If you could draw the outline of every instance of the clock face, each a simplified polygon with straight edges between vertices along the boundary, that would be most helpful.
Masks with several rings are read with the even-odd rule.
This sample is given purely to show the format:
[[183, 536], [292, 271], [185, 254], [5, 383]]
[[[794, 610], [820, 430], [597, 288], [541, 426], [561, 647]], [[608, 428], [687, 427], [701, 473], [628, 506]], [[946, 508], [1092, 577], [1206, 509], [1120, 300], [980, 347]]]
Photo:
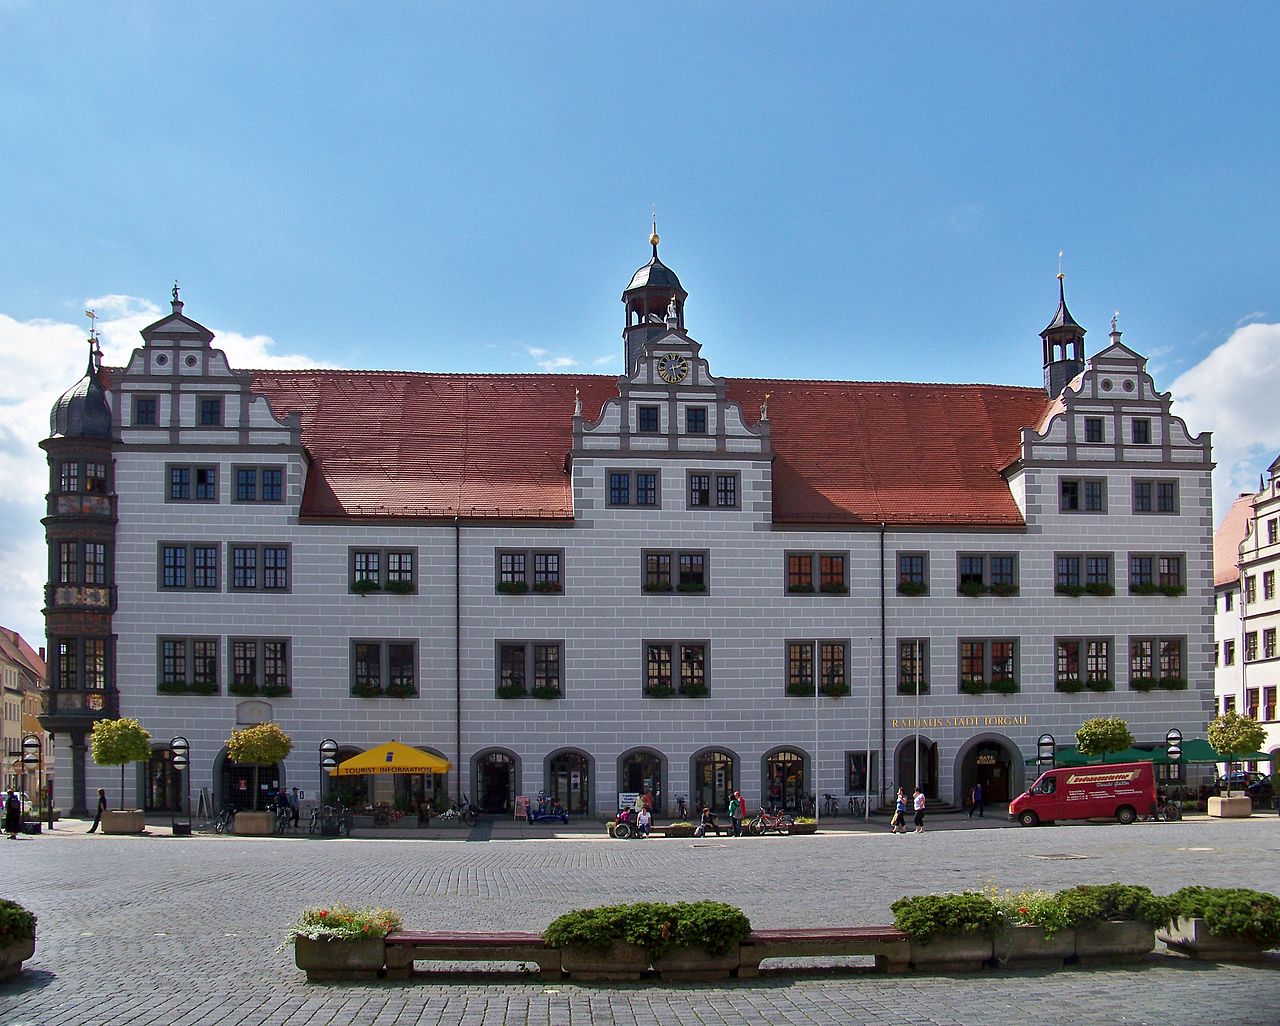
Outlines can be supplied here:
[[688, 374], [690, 364], [687, 358], [675, 353], [668, 353], [658, 357], [657, 366], [658, 373], [662, 380], [668, 383], [678, 383], [684, 380]]

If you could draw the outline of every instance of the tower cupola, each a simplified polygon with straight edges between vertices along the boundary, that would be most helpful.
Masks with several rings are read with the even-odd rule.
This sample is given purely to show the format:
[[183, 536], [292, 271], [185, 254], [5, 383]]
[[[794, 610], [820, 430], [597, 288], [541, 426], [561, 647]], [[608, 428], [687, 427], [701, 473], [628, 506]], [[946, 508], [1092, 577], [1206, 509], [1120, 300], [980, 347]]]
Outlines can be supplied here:
[[685, 332], [684, 306], [687, 295], [676, 274], [659, 259], [658, 248], [660, 242], [655, 220], [650, 238], [652, 259], [636, 271], [622, 295], [626, 311], [626, 321], [623, 334], [625, 346], [626, 373], [630, 374], [636, 366], [645, 343], [663, 336], [672, 330]]
[[1085, 369], [1084, 337], [1086, 330], [1075, 321], [1065, 303], [1064, 274], [1059, 270], [1060, 303], [1053, 319], [1040, 334], [1043, 341], [1043, 357], [1045, 388], [1050, 397], [1057, 397], [1075, 377]]
[[107, 439], [112, 438], [112, 415], [101, 380], [100, 359], [96, 336], [89, 339], [91, 348], [85, 376], [59, 397], [51, 409], [50, 418], [50, 437], [83, 437]]

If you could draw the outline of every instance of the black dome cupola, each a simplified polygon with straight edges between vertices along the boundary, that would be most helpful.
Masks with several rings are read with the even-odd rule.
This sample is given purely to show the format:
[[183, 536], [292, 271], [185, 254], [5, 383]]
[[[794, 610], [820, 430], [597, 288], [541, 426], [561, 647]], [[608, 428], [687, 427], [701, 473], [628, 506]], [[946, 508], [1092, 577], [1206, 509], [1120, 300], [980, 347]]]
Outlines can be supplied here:
[[50, 415], [50, 437], [82, 437], [108, 439], [112, 438], [112, 415], [101, 380], [100, 357], [96, 337], [91, 337], [88, 365], [84, 376], [55, 402]]
[[1075, 377], [1085, 369], [1084, 337], [1086, 330], [1075, 321], [1065, 303], [1064, 276], [1060, 270], [1058, 274], [1060, 294], [1059, 306], [1052, 320], [1040, 334], [1043, 341], [1043, 359], [1046, 391], [1050, 397], [1057, 397]]
[[627, 375], [634, 371], [645, 343], [663, 336], [672, 330], [685, 331], [684, 306], [687, 295], [676, 274], [659, 260], [658, 249], [660, 238], [657, 233], [655, 220], [650, 238], [652, 249], [652, 259], [635, 272], [622, 297], [626, 310], [624, 337]]

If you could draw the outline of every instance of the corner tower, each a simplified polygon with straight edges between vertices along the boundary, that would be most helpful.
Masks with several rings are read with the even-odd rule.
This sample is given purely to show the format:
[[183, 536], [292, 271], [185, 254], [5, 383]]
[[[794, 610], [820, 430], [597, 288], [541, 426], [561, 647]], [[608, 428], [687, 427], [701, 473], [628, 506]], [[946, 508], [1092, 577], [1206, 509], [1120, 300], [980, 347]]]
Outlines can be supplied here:
[[1085, 369], [1084, 335], [1087, 331], [1074, 320], [1065, 303], [1064, 276], [1060, 271], [1058, 275], [1060, 294], [1060, 302], [1054, 317], [1040, 334], [1043, 342], [1043, 358], [1045, 390], [1052, 399], [1058, 397], [1068, 384]]
[[660, 242], [655, 220], [649, 241], [652, 247], [652, 259], [636, 271], [621, 297], [626, 309], [626, 321], [623, 334], [625, 349], [625, 375], [631, 375], [636, 370], [645, 343], [666, 335], [670, 329], [684, 331], [684, 306], [687, 295], [676, 274], [659, 260], [658, 247]]

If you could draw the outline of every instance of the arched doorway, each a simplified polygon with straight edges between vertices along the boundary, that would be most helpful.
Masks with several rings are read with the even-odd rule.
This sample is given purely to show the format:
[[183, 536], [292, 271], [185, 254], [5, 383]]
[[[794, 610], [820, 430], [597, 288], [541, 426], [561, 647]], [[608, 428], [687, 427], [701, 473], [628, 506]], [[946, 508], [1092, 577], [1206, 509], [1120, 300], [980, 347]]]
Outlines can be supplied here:
[[[894, 788], [902, 787], [909, 796], [918, 783], [928, 798], [938, 798], [938, 745], [925, 735], [910, 734], [900, 742], [895, 755], [896, 779], [893, 783]], [[919, 752], [919, 777], [916, 770], [917, 763], [916, 759], [917, 747]]]
[[586, 754], [576, 750], [565, 750], [554, 754], [547, 760], [548, 799], [559, 801], [570, 814], [589, 815], [591, 788], [590, 760]]
[[518, 781], [518, 763], [511, 753], [500, 750], [492, 750], [476, 755], [474, 762], [474, 776], [477, 794], [473, 799], [484, 813], [511, 814]]
[[180, 772], [172, 766], [172, 751], [166, 746], [153, 748], [145, 770], [144, 809], [150, 812], [181, 812], [183, 807], [183, 790]]
[[781, 808], [798, 813], [803, 808], [803, 797], [806, 792], [805, 783], [806, 758], [802, 752], [789, 748], [780, 748], [764, 757], [762, 770], [762, 802], [766, 808]]
[[992, 734], [971, 738], [963, 747], [957, 757], [957, 764], [955, 804], [966, 805], [975, 783], [983, 783], [984, 800], [987, 805], [1006, 804], [1025, 788], [1025, 772], [1019, 747], [1005, 736]]
[[660, 813], [665, 811], [664, 779], [665, 759], [661, 754], [650, 749], [637, 749], [626, 753], [619, 760], [618, 791], [639, 794], [647, 789], [654, 800], [654, 811]]
[[708, 749], [696, 754], [693, 760], [691, 816], [706, 806], [717, 812], [727, 812], [729, 798], [736, 785], [736, 758], [732, 752], [719, 749]]
[[[221, 805], [228, 805], [237, 811], [255, 809], [264, 810], [285, 780], [279, 763], [259, 767], [238, 765], [224, 749], [220, 755], [220, 764], [217, 777]], [[255, 806], [254, 795], [255, 778], [257, 782], [257, 801]]]
[[[437, 814], [450, 806], [448, 771], [440, 773], [396, 774], [391, 778], [394, 782], [394, 803], [396, 808], [403, 812], [417, 814], [425, 802], [430, 802]], [[420, 751], [448, 760], [441, 752], [424, 746], [414, 746]]]

